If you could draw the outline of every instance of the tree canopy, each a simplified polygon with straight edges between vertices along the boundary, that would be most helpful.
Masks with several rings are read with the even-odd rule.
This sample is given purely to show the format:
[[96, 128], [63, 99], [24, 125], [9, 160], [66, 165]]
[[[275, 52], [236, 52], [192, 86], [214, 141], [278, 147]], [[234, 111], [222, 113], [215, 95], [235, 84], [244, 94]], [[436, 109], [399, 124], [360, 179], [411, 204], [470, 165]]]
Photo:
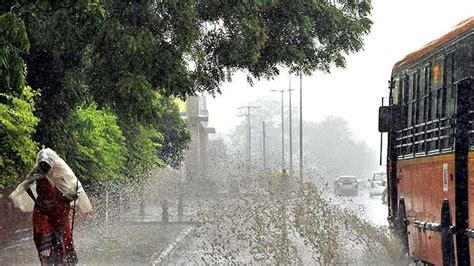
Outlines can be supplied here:
[[[86, 179], [99, 180], [101, 175], [91, 164], [100, 164], [112, 159], [117, 161], [110, 164], [117, 173], [138, 176], [140, 171], [166, 163], [175, 166], [180, 164], [189, 135], [176, 107], [171, 99], [175, 97], [185, 98], [201, 92], [220, 93], [219, 86], [237, 71], [247, 71], [249, 80], [275, 77], [282, 67], [308, 74], [316, 70], [330, 71], [331, 66], [345, 66], [345, 55], [363, 48], [363, 36], [371, 30], [370, 1], [349, 0], [345, 1], [239, 0], [220, 1], [212, 0], [151, 0], [129, 1], [107, 0], [12, 0], [0, 2], [0, 41], [2, 45], [0, 52], [0, 92], [4, 99], [0, 103], [6, 106], [1, 118], [0, 135], [10, 134], [7, 129], [7, 113], [13, 114], [12, 97], [26, 97], [24, 93], [36, 95], [23, 100], [30, 104], [22, 110], [24, 117], [34, 114], [20, 135], [7, 142], [2, 140], [0, 171], [4, 174], [7, 160], [19, 165], [18, 176], [30, 163], [36, 147], [49, 146], [56, 150], [68, 160], [74, 160], [79, 143], [90, 143], [88, 148], [81, 148], [82, 154], [89, 154], [91, 158], [72, 162], [76, 169], [90, 169], [82, 172]], [[97, 141], [102, 144], [103, 121], [119, 126], [112, 139], [117, 146], [126, 147], [123, 163], [121, 157], [97, 156], [104, 145], [92, 145]], [[90, 126], [94, 126], [94, 139], [84, 130]], [[20, 151], [14, 147], [25, 141], [29, 143]], [[67, 145], [73, 139], [77, 145]], [[26, 92], [27, 85], [33, 88]]]

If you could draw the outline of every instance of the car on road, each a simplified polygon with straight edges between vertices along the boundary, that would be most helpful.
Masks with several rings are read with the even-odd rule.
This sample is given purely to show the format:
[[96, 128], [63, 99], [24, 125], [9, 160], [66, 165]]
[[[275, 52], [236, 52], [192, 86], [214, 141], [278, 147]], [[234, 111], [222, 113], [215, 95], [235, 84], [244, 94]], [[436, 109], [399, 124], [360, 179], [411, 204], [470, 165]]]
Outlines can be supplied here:
[[358, 181], [355, 176], [349, 175], [343, 175], [345, 176], [340, 176], [335, 180], [334, 187], [334, 191], [336, 195], [341, 196], [347, 195], [350, 196], [358, 196], [358, 189], [359, 191]]
[[372, 197], [376, 196], [383, 195], [384, 191], [386, 187], [387, 180], [387, 176], [385, 172], [375, 172], [377, 173], [373, 173], [371, 178], [369, 180], [368, 178], [369, 184], [369, 196]]

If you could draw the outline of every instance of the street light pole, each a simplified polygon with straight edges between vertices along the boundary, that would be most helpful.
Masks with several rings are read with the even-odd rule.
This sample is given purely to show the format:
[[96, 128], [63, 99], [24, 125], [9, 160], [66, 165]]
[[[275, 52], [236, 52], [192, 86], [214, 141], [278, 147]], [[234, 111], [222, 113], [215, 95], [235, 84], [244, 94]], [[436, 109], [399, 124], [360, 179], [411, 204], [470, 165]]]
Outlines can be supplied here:
[[262, 121], [262, 138], [263, 144], [262, 142], [263, 154], [263, 169], [265, 172], [266, 168], [266, 136], [265, 125], [265, 121]]
[[303, 121], [302, 108], [303, 110], [302, 101], [302, 74], [300, 73], [300, 117], [300, 133], [299, 143], [300, 149], [300, 160], [299, 164], [300, 172], [300, 181], [303, 182]]
[[291, 74], [289, 77], [289, 90], [288, 88], [289, 96], [289, 171], [292, 175], [293, 171], [293, 158], [292, 139], [292, 101], [291, 94], [292, 96], [291, 90], [292, 92], [291, 85]]
[[250, 167], [251, 159], [251, 129], [250, 112], [250, 107], [247, 107], [247, 111], [248, 125], [248, 164]]
[[272, 90], [270, 91], [276, 92], [280, 92], [281, 94], [281, 113], [282, 139], [282, 172], [285, 172], [285, 162], [284, 155], [285, 151], [284, 144], [284, 94], [285, 90]]
[[237, 108], [240, 109], [246, 108], [247, 110], [247, 114], [245, 115], [243, 115], [247, 117], [247, 127], [248, 125], [247, 132], [248, 139], [247, 142], [247, 147], [248, 151], [247, 158], [247, 164], [249, 169], [250, 169], [251, 161], [251, 108], [257, 108], [260, 106], [244, 106]]
[[285, 172], [285, 164], [284, 155], [285, 151], [284, 144], [284, 100], [284, 94], [283, 96], [284, 90], [281, 90], [281, 109], [282, 127], [282, 172]]

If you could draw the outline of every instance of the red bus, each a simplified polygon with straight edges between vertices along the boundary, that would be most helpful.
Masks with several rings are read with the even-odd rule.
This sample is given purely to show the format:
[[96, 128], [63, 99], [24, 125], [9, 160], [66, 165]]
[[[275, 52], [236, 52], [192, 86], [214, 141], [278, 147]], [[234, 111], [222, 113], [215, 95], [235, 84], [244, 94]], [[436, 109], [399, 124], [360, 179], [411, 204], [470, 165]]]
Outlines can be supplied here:
[[394, 65], [389, 84], [389, 105], [379, 108], [379, 132], [388, 132], [387, 157], [388, 203], [390, 223], [399, 234], [406, 245], [408, 254], [417, 261], [437, 265], [470, 265], [474, 258], [474, 86], [474, 16], [460, 23], [451, 31], [408, 55]]

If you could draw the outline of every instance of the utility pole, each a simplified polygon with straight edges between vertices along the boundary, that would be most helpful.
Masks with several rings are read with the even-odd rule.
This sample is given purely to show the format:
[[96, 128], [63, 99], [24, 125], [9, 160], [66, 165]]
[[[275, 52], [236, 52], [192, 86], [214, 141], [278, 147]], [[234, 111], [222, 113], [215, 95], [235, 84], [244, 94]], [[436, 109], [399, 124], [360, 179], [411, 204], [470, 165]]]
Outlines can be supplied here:
[[248, 165], [250, 168], [251, 160], [251, 123], [250, 107], [247, 107], [247, 115], [248, 133]]
[[251, 161], [251, 109], [254, 108], [259, 108], [259, 106], [243, 106], [238, 108], [239, 109], [247, 109], [247, 114], [242, 116], [246, 116], [247, 118], [247, 127], [248, 125], [247, 132], [247, 138], [248, 136], [247, 143], [247, 147], [248, 151], [247, 156], [247, 164], [249, 169], [250, 169]]
[[265, 125], [265, 121], [262, 121], [262, 149], [263, 155], [262, 153], [263, 165], [263, 169], [265, 172], [266, 168], [266, 136]]
[[280, 92], [281, 94], [281, 115], [282, 133], [282, 172], [285, 172], [285, 162], [284, 155], [285, 151], [284, 144], [284, 94], [285, 90], [272, 90], [270, 91], [276, 92]]
[[283, 102], [284, 96], [283, 94], [284, 90], [282, 90], [281, 93], [281, 105], [282, 127], [282, 173], [286, 172], [285, 171], [285, 163], [284, 154], [285, 150], [284, 145], [284, 106]]
[[288, 88], [289, 96], [289, 171], [291, 175], [293, 172], [293, 158], [292, 139], [292, 105], [291, 90], [292, 92], [291, 85], [291, 75], [290, 73], [289, 80], [289, 90]]
[[300, 181], [303, 182], [303, 117], [302, 112], [303, 108], [302, 103], [302, 75], [300, 71], [300, 73], [300, 117], [300, 133], [299, 143], [300, 149], [300, 160], [299, 164], [300, 172]]

